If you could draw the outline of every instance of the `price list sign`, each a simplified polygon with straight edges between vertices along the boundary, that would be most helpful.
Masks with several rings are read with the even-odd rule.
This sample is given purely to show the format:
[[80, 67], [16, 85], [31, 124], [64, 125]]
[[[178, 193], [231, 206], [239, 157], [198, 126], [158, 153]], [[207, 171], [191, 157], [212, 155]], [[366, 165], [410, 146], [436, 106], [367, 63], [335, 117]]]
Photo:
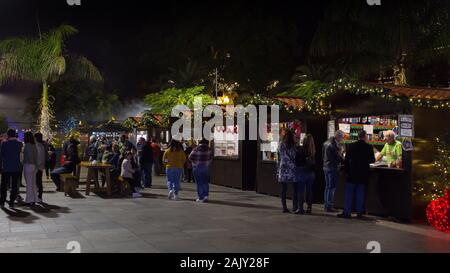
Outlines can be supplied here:
[[402, 137], [414, 138], [414, 119], [413, 115], [399, 115], [399, 123], [398, 121], [399, 127], [399, 136]]

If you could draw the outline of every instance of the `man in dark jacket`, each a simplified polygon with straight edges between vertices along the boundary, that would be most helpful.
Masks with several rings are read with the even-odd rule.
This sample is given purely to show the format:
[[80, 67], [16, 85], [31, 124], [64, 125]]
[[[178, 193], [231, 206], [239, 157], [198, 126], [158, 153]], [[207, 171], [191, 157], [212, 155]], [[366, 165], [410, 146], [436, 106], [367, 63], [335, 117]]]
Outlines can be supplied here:
[[139, 167], [140, 167], [143, 186], [146, 188], [151, 188], [152, 184], [152, 175], [153, 155], [153, 151], [144, 138], [140, 138], [137, 147], [138, 147], [138, 151]]
[[323, 148], [323, 168], [325, 179], [324, 206], [324, 210], [327, 212], [337, 212], [334, 208], [334, 196], [337, 184], [339, 177], [339, 171], [340, 165], [343, 161], [342, 152], [340, 147], [340, 143], [341, 143], [345, 134], [339, 130], [335, 132], [335, 136], [330, 138], [324, 143]]
[[9, 129], [7, 132], [8, 139], [1, 144], [0, 152], [1, 156], [1, 166], [2, 176], [1, 180], [0, 205], [3, 208], [6, 201], [8, 184], [11, 182], [11, 190], [10, 194], [9, 205], [11, 208], [14, 207], [14, 203], [18, 195], [19, 189], [19, 180], [21, 168], [20, 155], [22, 147], [22, 143], [18, 141], [16, 137], [16, 133], [14, 129]]
[[370, 164], [375, 162], [374, 152], [372, 146], [366, 143], [367, 133], [363, 130], [358, 133], [358, 141], [349, 145], [345, 160], [345, 169], [348, 175], [345, 188], [345, 204], [343, 213], [337, 216], [341, 218], [351, 218], [353, 196], [356, 191], [356, 209], [358, 218], [363, 218], [365, 187], [368, 181], [370, 169]]

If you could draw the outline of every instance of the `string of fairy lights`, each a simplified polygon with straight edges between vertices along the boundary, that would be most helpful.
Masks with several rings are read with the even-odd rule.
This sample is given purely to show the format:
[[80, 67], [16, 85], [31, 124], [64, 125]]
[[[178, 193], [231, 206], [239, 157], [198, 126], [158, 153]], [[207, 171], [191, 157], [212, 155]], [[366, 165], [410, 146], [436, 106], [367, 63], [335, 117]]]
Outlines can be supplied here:
[[[344, 91], [356, 95], [371, 95], [380, 97], [390, 102], [395, 102], [400, 103], [403, 99], [403, 97], [391, 93], [390, 89], [379, 86], [365, 84], [354, 80], [343, 79], [339, 79], [333, 82], [327, 87], [317, 91], [315, 95], [309, 99], [305, 99], [305, 104], [302, 106], [297, 108], [291, 107], [284, 107], [290, 113], [293, 111], [306, 111], [316, 115], [324, 116], [330, 114], [332, 110], [332, 102], [327, 102], [327, 99], [335, 94], [339, 91]], [[424, 107], [436, 109], [450, 109], [450, 101], [446, 101], [433, 99], [414, 97], [412, 97], [407, 100], [412, 105], [418, 107]]]

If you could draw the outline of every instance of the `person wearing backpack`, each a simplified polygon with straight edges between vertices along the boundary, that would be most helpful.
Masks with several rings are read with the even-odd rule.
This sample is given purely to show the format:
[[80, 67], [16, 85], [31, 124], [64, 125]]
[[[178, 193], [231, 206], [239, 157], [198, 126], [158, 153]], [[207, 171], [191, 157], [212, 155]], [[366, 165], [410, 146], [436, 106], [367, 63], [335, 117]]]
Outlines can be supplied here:
[[[315, 156], [316, 154], [314, 140], [312, 134], [307, 134], [303, 140], [302, 146], [300, 146], [297, 148], [295, 160], [297, 169], [296, 177], [298, 185], [299, 191], [299, 209], [294, 213], [299, 214], [312, 214], [312, 209], [313, 191], [312, 191], [315, 178], [315, 167], [316, 163]], [[305, 200], [305, 196], [306, 194], [307, 211], [304, 210], [303, 204]]]

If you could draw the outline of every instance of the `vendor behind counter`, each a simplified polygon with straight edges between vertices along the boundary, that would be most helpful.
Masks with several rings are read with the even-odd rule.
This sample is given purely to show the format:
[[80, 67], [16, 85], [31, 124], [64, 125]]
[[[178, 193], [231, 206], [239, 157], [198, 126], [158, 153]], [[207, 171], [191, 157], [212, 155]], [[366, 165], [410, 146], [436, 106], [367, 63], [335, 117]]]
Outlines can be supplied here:
[[389, 168], [402, 168], [402, 146], [401, 142], [395, 139], [395, 133], [390, 130], [384, 132], [384, 139], [386, 142], [381, 152], [376, 153], [376, 161], [380, 162], [385, 161]]

